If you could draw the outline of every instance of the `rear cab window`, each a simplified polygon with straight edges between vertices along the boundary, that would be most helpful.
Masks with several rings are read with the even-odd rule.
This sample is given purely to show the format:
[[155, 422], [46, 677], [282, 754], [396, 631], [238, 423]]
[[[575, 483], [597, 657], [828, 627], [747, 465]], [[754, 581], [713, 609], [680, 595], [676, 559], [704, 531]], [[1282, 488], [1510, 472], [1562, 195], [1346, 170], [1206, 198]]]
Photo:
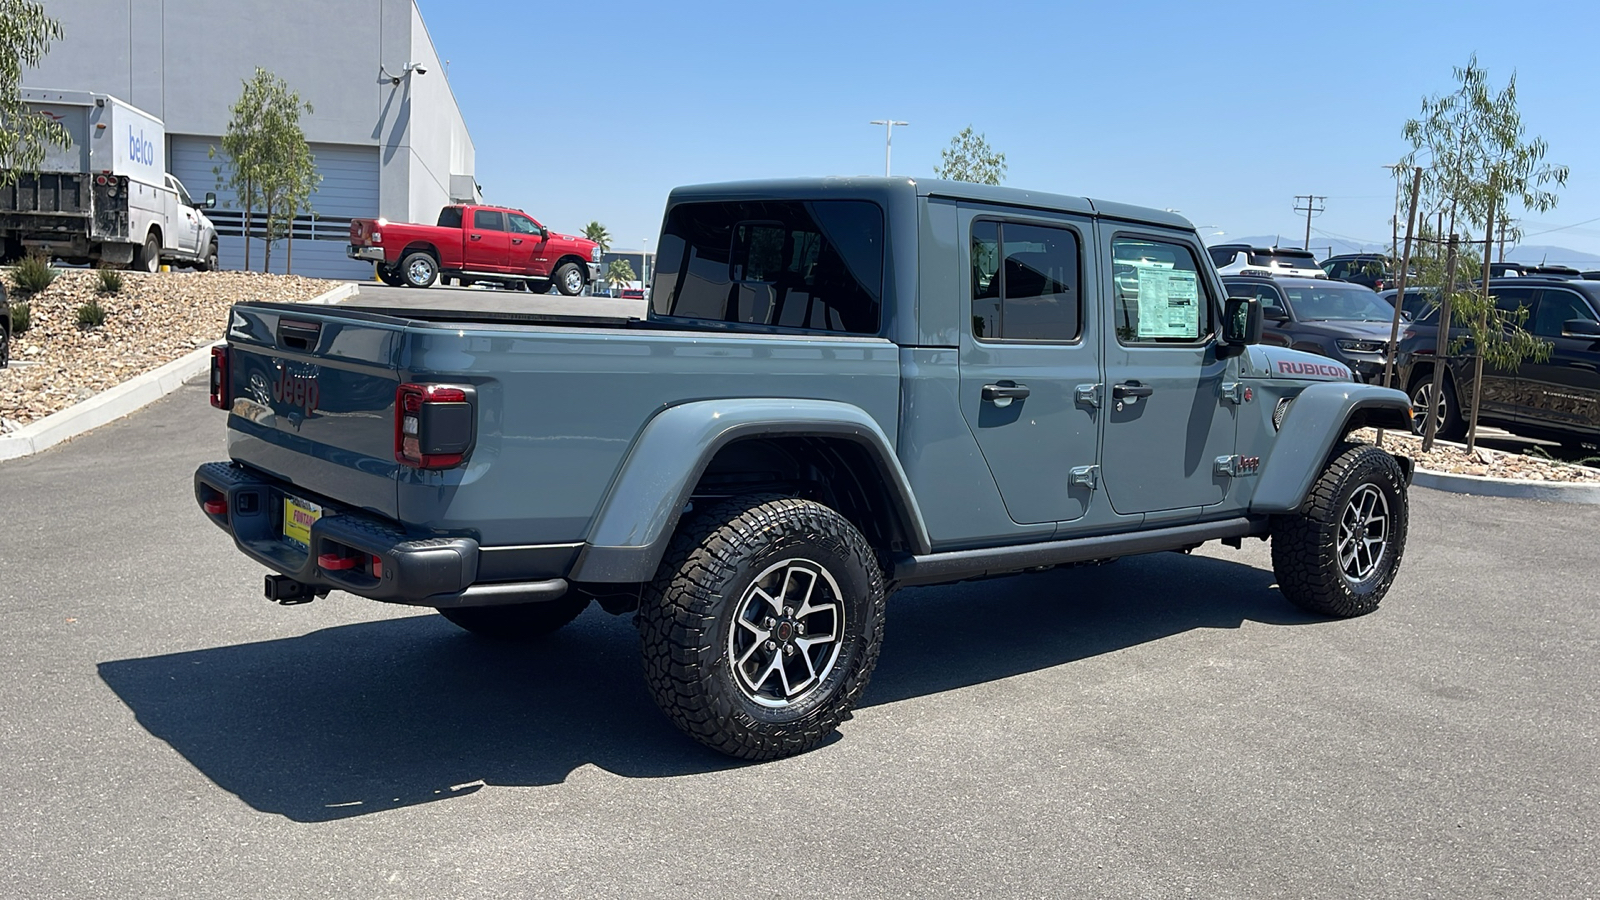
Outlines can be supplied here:
[[651, 289], [653, 315], [747, 330], [792, 330], [875, 336], [880, 330], [884, 267], [884, 214], [874, 202], [851, 200], [796, 201], [751, 200], [683, 203], [673, 207], [664, 226]]
[[463, 221], [463, 209], [457, 205], [442, 208], [435, 226], [445, 228], [461, 228]]
[[479, 209], [473, 211], [473, 226], [475, 230], [492, 231], [505, 231], [504, 217], [501, 212], [494, 210]]

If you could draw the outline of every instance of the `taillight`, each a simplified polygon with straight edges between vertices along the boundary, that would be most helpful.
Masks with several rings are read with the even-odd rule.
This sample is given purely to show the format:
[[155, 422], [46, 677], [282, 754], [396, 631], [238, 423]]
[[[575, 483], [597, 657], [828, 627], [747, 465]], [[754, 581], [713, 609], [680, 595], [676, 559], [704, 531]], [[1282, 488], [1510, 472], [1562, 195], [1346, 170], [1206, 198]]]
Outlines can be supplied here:
[[421, 469], [443, 469], [461, 465], [472, 447], [475, 429], [474, 391], [469, 387], [407, 383], [399, 386], [396, 393], [395, 458], [400, 464]]
[[370, 237], [371, 244], [382, 244], [383, 236], [381, 232], [373, 232]]
[[212, 347], [210, 378], [210, 404], [218, 409], [227, 409], [231, 401], [228, 395], [229, 383], [228, 349], [225, 344]]

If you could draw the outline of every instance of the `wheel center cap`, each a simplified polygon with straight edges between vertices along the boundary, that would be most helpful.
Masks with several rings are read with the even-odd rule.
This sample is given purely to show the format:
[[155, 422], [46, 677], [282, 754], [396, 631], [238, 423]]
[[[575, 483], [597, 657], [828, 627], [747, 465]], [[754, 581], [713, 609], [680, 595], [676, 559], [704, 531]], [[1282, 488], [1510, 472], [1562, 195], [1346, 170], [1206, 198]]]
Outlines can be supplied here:
[[793, 636], [793, 626], [789, 621], [784, 621], [777, 626], [776, 633], [776, 638], [780, 641], [787, 641]]

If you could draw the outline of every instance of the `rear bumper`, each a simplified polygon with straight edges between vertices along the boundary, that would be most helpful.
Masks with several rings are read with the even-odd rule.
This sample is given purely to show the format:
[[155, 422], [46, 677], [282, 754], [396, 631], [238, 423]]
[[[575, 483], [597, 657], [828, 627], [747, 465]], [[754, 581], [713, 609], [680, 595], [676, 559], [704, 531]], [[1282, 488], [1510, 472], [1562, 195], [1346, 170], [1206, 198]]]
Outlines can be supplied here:
[[353, 259], [379, 263], [387, 261], [383, 248], [374, 246], [358, 247], [350, 244], [347, 248], [347, 256]]
[[[480, 565], [484, 555], [477, 541], [467, 537], [413, 537], [396, 524], [343, 506], [237, 464], [218, 462], [201, 465], [194, 475], [195, 497], [206, 517], [232, 536], [239, 550], [266, 567], [321, 591], [341, 590], [378, 601], [437, 608], [530, 603], [557, 599], [568, 591], [565, 578], [548, 576], [550, 553], [526, 572], [498, 571], [495, 582], [480, 581], [484, 568], [505, 569], [494, 562]], [[309, 552], [282, 538], [284, 497], [290, 496], [320, 504], [324, 514], [310, 526]]]

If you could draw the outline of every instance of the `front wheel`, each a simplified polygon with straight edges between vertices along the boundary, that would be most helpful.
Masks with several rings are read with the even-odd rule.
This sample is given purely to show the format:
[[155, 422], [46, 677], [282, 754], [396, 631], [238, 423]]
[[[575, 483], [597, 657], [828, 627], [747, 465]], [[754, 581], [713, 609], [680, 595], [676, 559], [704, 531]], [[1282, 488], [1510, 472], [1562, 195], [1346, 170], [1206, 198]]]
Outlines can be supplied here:
[[1354, 617], [1375, 611], [1393, 582], [1404, 552], [1408, 527], [1408, 500], [1404, 474], [1399, 464], [1386, 452], [1370, 444], [1346, 444], [1313, 485], [1306, 509], [1301, 513], [1273, 517], [1271, 547], [1274, 571], [1283, 595], [1296, 605], [1311, 612], [1338, 617]]
[[1413, 409], [1413, 429], [1417, 435], [1423, 435], [1430, 409], [1436, 418], [1436, 437], [1446, 440], [1459, 440], [1465, 436], [1466, 430], [1452, 384], [1447, 374], [1436, 403], [1433, 398], [1433, 384], [1431, 373], [1423, 376], [1411, 389], [1411, 401]]
[[646, 680], [656, 702], [681, 730], [707, 747], [748, 760], [776, 759], [813, 748], [831, 735], [865, 690], [881, 648], [885, 603], [884, 581], [874, 552], [857, 529], [834, 510], [808, 500], [746, 496], [721, 502], [697, 513], [680, 528], [642, 601], [639, 616]]
[[583, 269], [576, 263], [569, 262], [558, 267], [554, 274], [554, 280], [561, 294], [568, 296], [576, 296], [581, 294], [584, 284], [584, 276]]
[[437, 610], [443, 617], [459, 627], [478, 636], [502, 641], [526, 641], [546, 636], [562, 628], [578, 616], [588, 605], [588, 598], [580, 595], [569, 594], [555, 600], [523, 604], [477, 607], [441, 608]]
[[207, 272], [217, 271], [219, 268], [219, 256], [217, 242], [211, 242], [204, 256], [200, 261], [197, 266], [200, 271]]

